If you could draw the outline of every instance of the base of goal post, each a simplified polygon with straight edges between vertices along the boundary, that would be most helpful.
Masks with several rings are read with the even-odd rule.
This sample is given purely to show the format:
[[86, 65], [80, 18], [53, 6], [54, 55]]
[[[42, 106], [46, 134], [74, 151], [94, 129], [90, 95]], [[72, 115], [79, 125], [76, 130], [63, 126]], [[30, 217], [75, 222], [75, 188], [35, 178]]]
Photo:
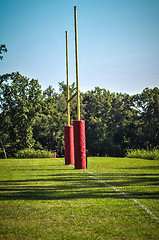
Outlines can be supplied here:
[[75, 169], [85, 169], [87, 168], [86, 157], [86, 146], [85, 129], [85, 121], [81, 120], [75, 120], [73, 121], [74, 135], [74, 142], [75, 160]]
[[71, 126], [65, 126], [64, 129], [65, 147], [65, 165], [74, 165], [74, 139], [73, 126], [69, 125]]

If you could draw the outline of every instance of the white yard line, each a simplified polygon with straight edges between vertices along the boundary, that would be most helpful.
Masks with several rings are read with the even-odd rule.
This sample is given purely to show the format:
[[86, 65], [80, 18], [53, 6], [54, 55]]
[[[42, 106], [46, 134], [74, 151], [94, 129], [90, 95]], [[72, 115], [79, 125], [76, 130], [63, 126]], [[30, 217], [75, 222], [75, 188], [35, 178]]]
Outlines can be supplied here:
[[96, 180], [97, 180], [102, 183], [108, 187], [110, 187], [114, 190], [122, 195], [126, 198], [128, 198], [132, 200], [139, 206], [144, 210], [154, 219], [158, 222], [159, 222], [159, 218], [152, 213], [146, 206], [142, 204], [136, 199], [132, 197], [126, 193], [125, 193], [122, 191], [118, 189], [112, 185], [111, 185], [96, 177], [93, 176], [99, 176], [91, 172], [87, 171], [89, 170], [84, 170], [88, 173], [91, 174], [90, 177]]
[[58, 160], [64, 163], [66, 162], [62, 160], [58, 158], [57, 157]]
[[[146, 206], [142, 204], [136, 199], [132, 197], [126, 193], [122, 191], [110, 184], [109, 184], [102, 180], [98, 178], [97, 177], [99, 176], [87, 170], [83, 170], [89, 174], [88, 176], [100, 182], [106, 186], [111, 188], [115, 191], [119, 193], [125, 197], [126, 198], [128, 198], [135, 202], [135, 203], [147, 213], [155, 220], [158, 222], [159, 222], [159, 218], [152, 213]], [[59, 160], [64, 163], [66, 162], [60, 159], [57, 160]], [[68, 165], [73, 167], [75, 166], [72, 165]]]

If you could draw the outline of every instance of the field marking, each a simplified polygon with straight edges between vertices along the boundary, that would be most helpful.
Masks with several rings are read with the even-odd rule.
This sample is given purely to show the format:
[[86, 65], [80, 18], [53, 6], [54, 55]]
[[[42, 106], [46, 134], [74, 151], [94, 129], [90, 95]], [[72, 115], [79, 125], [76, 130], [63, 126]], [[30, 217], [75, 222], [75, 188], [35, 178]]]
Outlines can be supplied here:
[[66, 162], [62, 160], [58, 158], [57, 157], [58, 160], [64, 163]]
[[[91, 175], [88, 175], [88, 176], [100, 182], [106, 186], [111, 188], [115, 191], [119, 193], [125, 197], [126, 198], [128, 198], [132, 200], [141, 208], [147, 213], [155, 220], [158, 222], [159, 222], [159, 218], [152, 213], [146, 206], [140, 203], [141, 202], [136, 199], [132, 197], [126, 193], [122, 191], [110, 184], [109, 184], [102, 180], [98, 178], [97, 179], [98, 175], [91, 172], [85, 169], [82, 171], [84, 171]], [[57, 160], [59, 160], [64, 163], [66, 162], [60, 159]], [[75, 167], [72, 165], [67, 165], [70, 166]]]
[[159, 218], [152, 213], [146, 206], [142, 204], [136, 199], [132, 197], [126, 193], [122, 191], [110, 184], [109, 184], [102, 180], [96, 177], [93, 176], [99, 176], [87, 170], [84, 170], [88, 173], [93, 175], [90, 175], [90, 177], [96, 180], [97, 180], [102, 183], [108, 187], [110, 187], [114, 190], [122, 195], [126, 198], [128, 198], [132, 200], [139, 206], [144, 210], [154, 219], [158, 222], [159, 222]]

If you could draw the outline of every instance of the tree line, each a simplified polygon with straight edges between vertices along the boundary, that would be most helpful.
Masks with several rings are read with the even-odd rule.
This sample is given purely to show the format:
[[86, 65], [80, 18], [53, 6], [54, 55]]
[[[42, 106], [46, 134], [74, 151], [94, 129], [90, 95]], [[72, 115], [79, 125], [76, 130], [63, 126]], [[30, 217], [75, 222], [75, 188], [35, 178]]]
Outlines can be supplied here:
[[[87, 156], [125, 156], [127, 149], [153, 149], [159, 147], [159, 90], [156, 86], [154, 89], [145, 88], [142, 93], [133, 95], [118, 93], [113, 93], [103, 88], [96, 87], [96, 88], [85, 93], [80, 92], [81, 106], [81, 119], [85, 120], [86, 126], [86, 138]], [[13, 156], [19, 150], [29, 148], [56, 151], [58, 156], [64, 156], [64, 127], [67, 123], [67, 106], [66, 102], [67, 96], [66, 85], [63, 81], [59, 83], [59, 90], [58, 94], [51, 85], [43, 92], [38, 80], [32, 79], [23, 76], [18, 72], [8, 74], [0, 75], [0, 136], [7, 152], [8, 156]], [[76, 118], [76, 98], [71, 103], [71, 125]], [[73, 95], [76, 90], [74, 82], [70, 87], [70, 94]], [[3, 153], [1, 152], [1, 158]]]

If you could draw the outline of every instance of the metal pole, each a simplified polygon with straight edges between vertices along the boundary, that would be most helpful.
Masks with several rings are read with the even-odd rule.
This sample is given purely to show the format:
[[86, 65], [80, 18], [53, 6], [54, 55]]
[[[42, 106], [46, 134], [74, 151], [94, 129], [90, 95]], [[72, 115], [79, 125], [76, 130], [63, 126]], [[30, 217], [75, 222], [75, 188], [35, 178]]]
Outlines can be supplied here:
[[79, 81], [78, 66], [78, 46], [77, 31], [77, 8], [75, 5], [74, 10], [74, 14], [75, 30], [75, 46], [76, 62], [76, 80], [77, 96], [77, 120], [80, 120], [80, 102], [79, 87]]
[[68, 117], [67, 115], [68, 122], [68, 126], [70, 126], [70, 111], [69, 106], [70, 108], [69, 104], [69, 100], [68, 102], [69, 98], [69, 73], [68, 58], [68, 33], [66, 30], [66, 70], [67, 84], [67, 113]]

